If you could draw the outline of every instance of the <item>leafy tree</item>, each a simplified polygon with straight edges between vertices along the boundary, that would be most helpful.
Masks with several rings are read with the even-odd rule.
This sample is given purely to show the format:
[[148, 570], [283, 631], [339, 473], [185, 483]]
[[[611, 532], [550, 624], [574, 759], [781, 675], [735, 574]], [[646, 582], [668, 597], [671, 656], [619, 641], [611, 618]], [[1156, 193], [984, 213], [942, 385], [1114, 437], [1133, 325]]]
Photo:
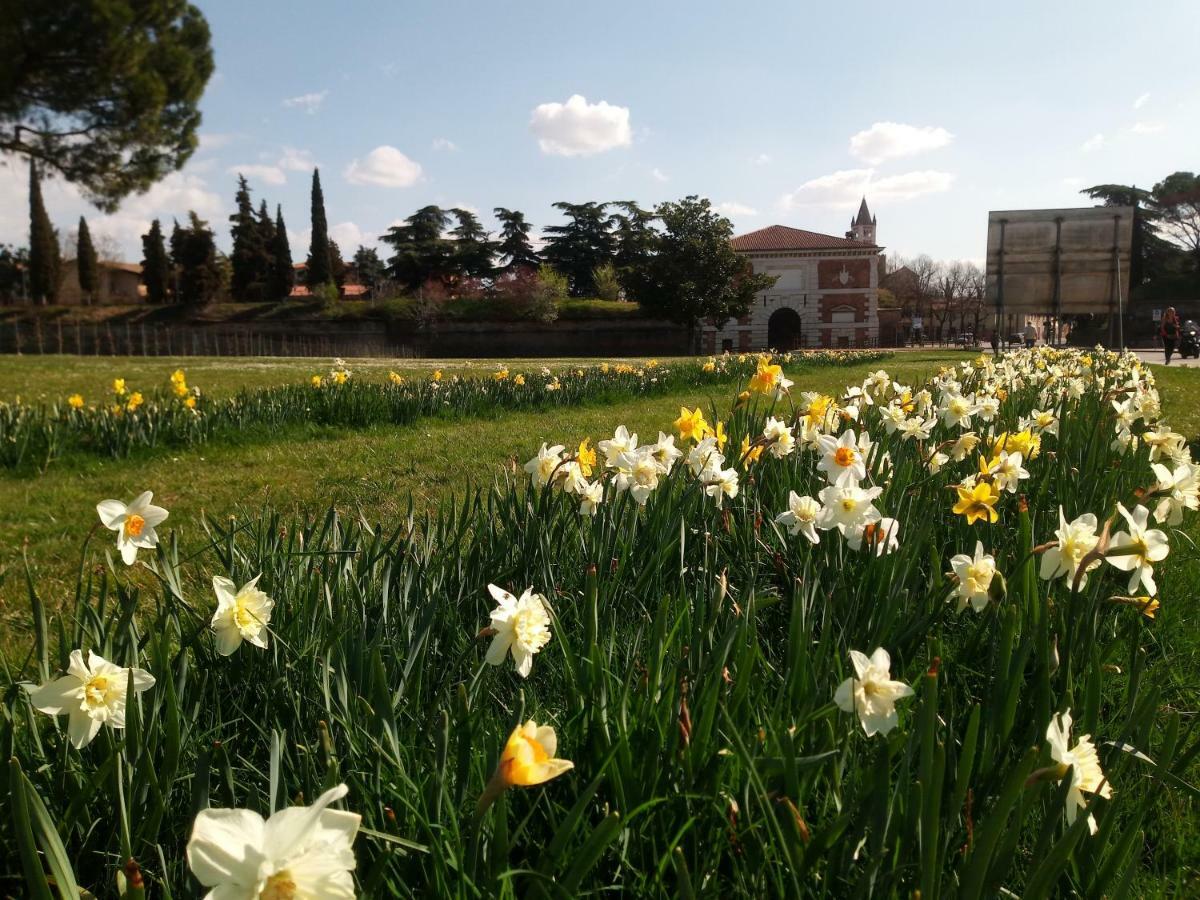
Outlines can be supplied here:
[[612, 204], [622, 211], [614, 215], [615, 227], [614, 237], [616, 246], [613, 263], [618, 277], [639, 268], [653, 252], [657, 236], [653, 224], [655, 217], [653, 212], [640, 208], [634, 201], [619, 201]]
[[26, 248], [14, 248], [9, 245], [0, 245], [0, 302], [9, 303], [25, 297], [25, 279], [28, 268], [28, 254]]
[[181, 229], [176, 222], [176, 229], [171, 242], [173, 259], [178, 267], [178, 292], [180, 302], [190, 306], [199, 306], [209, 303], [217, 297], [228, 277], [217, 254], [213, 233], [204, 222], [193, 212], [189, 212], [189, 227]]
[[99, 283], [98, 259], [96, 250], [93, 244], [88, 226], [85, 218], [81, 216], [79, 222], [77, 235], [76, 260], [77, 279], [82, 292], [86, 295], [89, 303], [94, 302]]
[[282, 215], [281, 206], [277, 205], [271, 260], [272, 263], [269, 296], [277, 300], [288, 298], [295, 282], [295, 273], [287, 231]]
[[552, 205], [569, 219], [568, 224], [548, 226], [544, 229], [547, 239], [542, 255], [543, 260], [568, 278], [572, 295], [578, 296], [592, 295], [595, 290], [593, 273], [597, 267], [612, 261], [616, 241], [611, 231], [613, 220], [606, 212], [608, 203], [589, 202], [577, 204], [558, 202]]
[[756, 294], [774, 285], [775, 277], [753, 274], [750, 262], [735, 252], [731, 244], [733, 228], [729, 220], [714, 212], [708, 200], [691, 195], [680, 201], [661, 203], [655, 211], [663, 224], [663, 232], [656, 241], [655, 252], [630, 274], [630, 285], [640, 303], [675, 321], [688, 325], [696, 337], [699, 320], [709, 318], [719, 322], [746, 314]]
[[145, 189], [185, 163], [197, 145], [196, 133], [201, 117], [197, 105], [214, 67], [208, 25], [197, 8], [184, 0], [93, 0], [66, 2], [16, 0], [0, 6], [0, 152], [25, 156], [80, 186], [87, 198], [109, 212], [129, 193]]
[[263, 203], [259, 217], [256, 217], [250, 198], [250, 191], [246, 179], [239, 175], [239, 185], [235, 200], [237, 210], [229, 218], [232, 225], [231, 281], [230, 285], [233, 298], [242, 301], [254, 301], [266, 297], [271, 269], [271, 245], [268, 240], [273, 238], [273, 234], [265, 233], [261, 216], [265, 215], [269, 228], [274, 229]]
[[445, 284], [457, 273], [453, 242], [442, 237], [451, 222], [451, 215], [434, 205], [429, 205], [419, 210], [405, 220], [405, 225], [394, 226], [379, 239], [391, 246], [394, 252], [389, 261], [389, 272], [399, 283], [412, 290], [420, 288], [428, 282], [433, 281]]
[[1200, 274], [1200, 175], [1178, 170], [1154, 186], [1153, 192], [1154, 204], [1159, 215], [1163, 230], [1171, 240], [1186, 250], [1191, 257], [1195, 271]]
[[347, 272], [347, 266], [341, 254], [339, 245], [332, 239], [328, 239], [328, 244], [333, 283], [337, 288], [341, 288], [345, 283]]
[[148, 233], [142, 236], [143, 257], [141, 263], [143, 271], [142, 279], [146, 288], [148, 302], [155, 304], [161, 304], [167, 302], [171, 276], [171, 269], [159, 220], [155, 218]]
[[57, 234], [50, 221], [43, 201], [36, 163], [30, 163], [30, 207], [29, 290], [34, 303], [48, 304], [56, 299], [60, 275], [60, 254]]
[[360, 245], [355, 252], [353, 263], [359, 282], [374, 293], [384, 281], [386, 277], [385, 267], [376, 250], [371, 248]]
[[328, 229], [318, 169], [314, 169], [311, 193], [311, 238], [306, 270], [306, 283], [310, 288], [333, 282], [333, 271], [329, 245]]
[[459, 273], [477, 279], [490, 277], [493, 273], [493, 264], [494, 246], [490, 240], [488, 232], [484, 229], [475, 215], [468, 210], [457, 208], [450, 210], [459, 223], [451, 232], [454, 241], [454, 264]]
[[535, 270], [541, 265], [541, 260], [533, 248], [529, 236], [531, 226], [526, 220], [522, 212], [501, 207], [496, 207], [494, 214], [501, 224], [500, 239], [494, 249], [502, 264], [500, 268], [506, 273], [510, 273], [520, 268]]

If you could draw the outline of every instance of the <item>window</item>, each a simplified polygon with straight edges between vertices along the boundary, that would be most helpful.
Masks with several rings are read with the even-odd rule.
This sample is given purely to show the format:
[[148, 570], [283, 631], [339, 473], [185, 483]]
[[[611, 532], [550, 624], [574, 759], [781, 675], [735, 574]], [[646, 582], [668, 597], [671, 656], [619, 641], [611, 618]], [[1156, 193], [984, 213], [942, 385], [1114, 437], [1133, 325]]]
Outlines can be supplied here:
[[836, 325], [841, 324], [852, 324], [856, 322], [856, 312], [853, 307], [843, 306], [831, 310], [831, 323]]
[[732, 352], [733, 348], [733, 343], [732, 339], [723, 339], [721, 343], [722, 347], [722, 352], [727, 353]]

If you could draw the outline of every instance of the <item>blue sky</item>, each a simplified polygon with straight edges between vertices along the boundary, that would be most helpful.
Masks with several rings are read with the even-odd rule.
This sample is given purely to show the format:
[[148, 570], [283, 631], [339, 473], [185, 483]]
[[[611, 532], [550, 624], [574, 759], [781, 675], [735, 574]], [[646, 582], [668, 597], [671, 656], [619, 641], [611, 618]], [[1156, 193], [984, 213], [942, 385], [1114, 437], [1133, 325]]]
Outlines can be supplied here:
[[[1194, 63], [1200, 4], [1192, 2], [936, 3], [659, 2], [586, 4], [535, 2], [276, 3], [199, 0], [211, 24], [217, 70], [203, 101], [202, 147], [186, 168], [107, 218], [88, 208], [68, 185], [46, 190], [51, 216], [65, 229], [82, 213], [130, 259], [140, 254], [137, 236], [154, 216], [181, 216], [192, 206], [215, 225], [224, 246], [237, 170], [246, 170], [256, 197], [282, 203], [298, 259], [307, 247], [309, 166], [320, 164], [329, 221], [346, 254], [425, 203], [473, 208], [490, 225], [493, 206], [519, 207], [538, 226], [558, 221], [554, 200], [634, 199], [646, 206], [698, 192], [726, 210], [740, 233], [777, 222], [840, 235], [865, 191], [889, 254], [981, 259], [988, 209], [1088, 205], [1077, 189], [1096, 182], [1151, 183], [1173, 170], [1200, 168], [1200, 68]], [[25, 184], [19, 165], [0, 173], [0, 241], [25, 242]]]

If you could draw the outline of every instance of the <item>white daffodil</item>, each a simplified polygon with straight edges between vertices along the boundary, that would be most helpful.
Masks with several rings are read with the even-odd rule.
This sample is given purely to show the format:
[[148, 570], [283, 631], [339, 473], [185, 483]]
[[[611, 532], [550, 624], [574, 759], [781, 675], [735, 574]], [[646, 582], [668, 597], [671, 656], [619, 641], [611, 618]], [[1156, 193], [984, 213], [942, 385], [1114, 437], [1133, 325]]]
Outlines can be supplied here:
[[853, 484], [842, 486], [832, 485], [823, 489], [818, 496], [823, 507], [816, 520], [817, 527], [823, 530], [837, 528], [844, 533], [849, 527], [870, 521], [878, 521], [881, 517], [873, 502], [882, 492], [882, 488], [877, 486], [867, 489]]
[[1159, 425], [1152, 431], [1145, 431], [1142, 436], [1144, 442], [1150, 449], [1149, 460], [1154, 463], [1163, 457], [1171, 458], [1186, 446], [1186, 440], [1182, 435], [1170, 430], [1166, 425]]
[[859, 447], [856, 434], [853, 430], [847, 430], [839, 437], [835, 438], [831, 435], [823, 435], [818, 440], [818, 450], [823, 456], [817, 466], [818, 470], [825, 473], [830, 484], [835, 485], [856, 484], [866, 477], [866, 460]]
[[903, 439], [924, 441], [929, 439], [933, 429], [936, 425], [936, 418], [923, 419], [919, 417], [905, 418], [898, 429]]
[[487, 590], [500, 605], [490, 613], [490, 627], [495, 634], [485, 657], [486, 662], [494, 666], [501, 665], [510, 651], [519, 675], [527, 678], [532, 666], [533, 658], [551, 639], [549, 615], [544, 605], [544, 598], [529, 588], [519, 598], [490, 583]]
[[944, 453], [940, 451], [936, 451], [927, 459], [927, 466], [931, 474], [935, 474], [940, 471], [945, 464], [949, 461], [949, 457]]
[[1108, 555], [1105, 560], [1120, 570], [1130, 572], [1131, 576], [1127, 590], [1130, 594], [1136, 592], [1139, 582], [1144, 585], [1148, 594], [1152, 596], [1158, 592], [1153, 575], [1153, 563], [1160, 561], [1169, 554], [1168, 536], [1160, 530], [1147, 528], [1149, 512], [1146, 507], [1139, 505], [1131, 512], [1118, 502], [1117, 509], [1126, 522], [1129, 530], [1113, 534], [1108, 553], [1126, 551], [1119, 555]]
[[564, 449], [564, 445], [556, 445], [549, 447], [543, 442], [537, 455], [524, 465], [524, 470], [530, 474], [535, 486], [542, 487], [548, 484], [555, 475], [556, 470], [562, 461], [561, 455]]
[[323, 793], [312, 806], [284, 808], [265, 820], [255, 812], [241, 809], [211, 808], [198, 812], [186, 850], [189, 867], [202, 886], [208, 889], [203, 900], [284, 900], [288, 898], [322, 898], [326, 900], [351, 900], [356, 896], [352, 875], [356, 861], [351, 847], [362, 818], [357, 814], [327, 808], [349, 792], [344, 783]]
[[952, 459], [957, 462], [961, 462], [976, 449], [980, 442], [980, 438], [978, 434], [974, 432], [965, 432], [959, 436], [957, 440], [949, 447], [949, 454]]
[[944, 404], [941, 414], [943, 423], [949, 427], [969, 428], [972, 416], [978, 412], [978, 406], [973, 399], [959, 394], [952, 394], [944, 399]]
[[989, 395], [977, 397], [977, 413], [980, 420], [984, 422], [992, 422], [999, 414], [1001, 403], [997, 397]]
[[243, 640], [263, 649], [268, 648], [268, 629], [274, 602], [268, 595], [256, 587], [261, 574], [238, 589], [232, 580], [223, 576], [213, 576], [213, 588], [219, 604], [210, 625], [216, 637], [216, 648], [219, 655], [228, 656], [237, 650]]
[[585, 482], [577, 491], [580, 501], [580, 515], [587, 516], [593, 516], [597, 514], [599, 505], [604, 501], [604, 484], [599, 480], [591, 482]]
[[725, 460], [718, 447], [715, 437], [711, 436], [703, 439], [690, 450], [687, 459], [687, 464], [695, 476], [703, 477], [706, 472], [723, 467]]
[[617, 490], [628, 490], [638, 504], [644, 506], [649, 496], [658, 486], [661, 473], [659, 466], [649, 446], [643, 446], [631, 451], [626, 451], [619, 456], [617, 462]]
[[170, 515], [166, 509], [152, 505], [153, 493], [146, 490], [128, 505], [114, 499], [107, 499], [98, 504], [96, 508], [103, 526], [117, 533], [117, 546], [125, 565], [131, 565], [135, 562], [138, 550], [157, 547], [156, 527]]
[[1019, 485], [1019, 481], [1030, 477], [1030, 473], [1022, 466], [1023, 458], [1020, 452], [1009, 453], [1003, 450], [988, 463], [988, 473], [992, 476], [993, 482], [999, 490], [1016, 493]]
[[[1040, 564], [1040, 578], [1047, 580], [1066, 577], [1068, 585], [1073, 585], [1080, 565], [1084, 557], [1096, 548], [1100, 539], [1096, 532], [1098, 525], [1096, 516], [1087, 512], [1068, 523], [1061, 505], [1059, 515], [1059, 527], [1055, 533], [1057, 545], [1045, 551]], [[1086, 585], [1087, 577], [1086, 571], [1079, 580], [1080, 589]], [[1087, 572], [1097, 568], [1100, 564], [1098, 560], [1089, 564]]]
[[1157, 483], [1154, 489], [1155, 493], [1163, 495], [1157, 504], [1154, 512], [1155, 520], [1161, 524], [1176, 526], [1182, 523], [1184, 509], [1195, 510], [1200, 509], [1200, 484], [1197, 480], [1195, 471], [1191, 465], [1180, 465], [1173, 472], [1161, 463], [1151, 465], [1157, 479]]
[[678, 459], [682, 457], [682, 451], [675, 446], [675, 436], [666, 434], [660, 431], [658, 435], [658, 439], [654, 444], [649, 446], [649, 450], [659, 468], [664, 475], [669, 475]]
[[623, 424], [615, 430], [613, 439], [599, 441], [597, 447], [605, 456], [606, 466], [610, 468], [616, 467], [618, 457], [624, 452], [636, 449], [638, 445], [638, 437], [636, 433], [631, 434]]
[[737, 472], [734, 468], [720, 469], [710, 469], [704, 478], [705, 493], [714, 499], [717, 506], [721, 507], [725, 497], [732, 499], [737, 496], [739, 489], [739, 477]]
[[890, 657], [883, 648], [877, 648], [870, 658], [858, 651], [851, 650], [849, 655], [855, 671], [855, 677], [847, 678], [836, 690], [834, 699], [839, 708], [847, 712], [856, 712], [868, 737], [878, 733], [886, 735], [899, 723], [895, 702], [914, 693], [909, 685], [890, 679]]
[[845, 533], [847, 543], [853, 550], [859, 551], [865, 548], [871, 551], [876, 556], [883, 556], [898, 549], [900, 525], [894, 518], [882, 517], [875, 521], [862, 521], [846, 528]]
[[124, 668], [109, 662], [90, 650], [86, 664], [81, 650], [73, 650], [70, 655], [67, 674], [46, 684], [29, 689], [30, 700], [35, 709], [53, 716], [68, 714], [68, 737], [76, 749], [87, 746], [106, 722], [112, 728], [124, 729], [129, 681], [132, 672], [134, 693], [144, 692], [155, 684], [154, 676], [139, 668]]
[[989, 554], [985, 554], [982, 542], [977, 541], [974, 557], [964, 554], [958, 554], [950, 559], [953, 572], [958, 579], [957, 595], [958, 599], [957, 612], [962, 612], [969, 603], [976, 612], [982, 612], [988, 604], [990, 587], [996, 572], [995, 559]]
[[773, 417], [768, 417], [763, 432], [763, 436], [768, 442], [768, 453], [777, 458], [782, 458], [792, 453], [795, 447], [795, 441], [793, 430], [780, 419]]
[[[1069, 710], [1052, 717], [1046, 732], [1046, 738], [1050, 748], [1052, 759], [1064, 768], [1070, 767], [1072, 774], [1067, 796], [1065, 813], [1069, 825], [1074, 823], [1080, 810], [1086, 808], [1087, 802], [1083, 796], [1083, 792], [1097, 794], [1107, 799], [1112, 796], [1112, 790], [1100, 766], [1098, 755], [1089, 735], [1082, 736], [1074, 747], [1069, 747], [1072, 718]], [[1094, 835], [1098, 829], [1094, 817], [1089, 812], [1088, 821], [1090, 833]]]
[[1027, 420], [1023, 420], [1022, 430], [1029, 428], [1037, 432], [1056, 435], [1059, 433], [1059, 421], [1053, 410], [1046, 410], [1032, 409]]
[[799, 496], [793, 491], [789, 491], [788, 509], [775, 518], [775, 522], [786, 526], [792, 535], [803, 534], [811, 543], [819, 543], [819, 536], [816, 527], [816, 521], [822, 509], [821, 504], [810, 496]]

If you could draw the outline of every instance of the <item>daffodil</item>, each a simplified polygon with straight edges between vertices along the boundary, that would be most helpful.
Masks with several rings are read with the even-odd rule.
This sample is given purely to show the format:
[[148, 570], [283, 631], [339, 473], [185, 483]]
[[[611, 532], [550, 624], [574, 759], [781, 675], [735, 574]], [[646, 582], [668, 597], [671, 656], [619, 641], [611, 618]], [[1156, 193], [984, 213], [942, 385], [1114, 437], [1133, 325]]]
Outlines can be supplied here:
[[790, 535], [803, 534], [810, 542], [815, 544], [819, 542], [819, 535], [816, 528], [816, 523], [822, 509], [821, 504], [810, 496], [800, 496], [794, 491], [789, 491], [788, 509], [776, 516], [775, 522], [788, 528]]
[[895, 705], [897, 700], [910, 696], [914, 693], [910, 685], [890, 679], [890, 657], [883, 648], [877, 648], [870, 658], [858, 651], [851, 650], [849, 654], [856, 676], [847, 679], [838, 687], [834, 698], [836, 705], [844, 711], [857, 713], [861, 724], [868, 737], [877, 733], [885, 735], [898, 725], [898, 718]]
[[847, 529], [866, 522], [878, 521], [881, 517], [873, 502], [882, 492], [882, 488], [878, 486], [865, 489], [856, 484], [832, 485], [823, 489], [818, 495], [822, 508], [816, 519], [816, 526], [824, 531], [836, 528], [844, 534]]
[[589, 438], [584, 438], [578, 446], [575, 459], [581, 474], [586, 477], [590, 477], [597, 462], [597, 457], [596, 450], [590, 446]]
[[222, 576], [213, 576], [213, 587], [219, 605], [211, 621], [211, 627], [215, 635], [217, 653], [227, 657], [237, 650], [243, 640], [263, 649], [268, 648], [268, 627], [275, 602], [256, 586], [261, 574], [238, 589], [230, 578]]
[[509, 377], [509, 370], [505, 365], [491, 375], [496, 382], [507, 380]]
[[117, 546], [124, 562], [128, 565], [134, 564], [139, 549], [149, 549], [157, 546], [156, 527], [168, 518], [168, 510], [152, 505], [153, 493], [147, 490], [128, 505], [114, 499], [105, 500], [97, 505], [97, 511], [103, 526], [117, 533]]
[[953, 513], [965, 516], [968, 526], [980, 520], [995, 524], [999, 517], [994, 505], [999, 501], [1000, 495], [991, 484], [981, 481], [969, 488], [961, 486], [956, 487], [958, 499], [953, 508]]
[[649, 447], [649, 451], [663, 474], [670, 474], [676, 461], [682, 456], [682, 452], [676, 447], [674, 435], [667, 435], [660, 431], [657, 442]]
[[782, 377], [782, 370], [780, 366], [772, 364], [769, 356], [761, 356], [758, 361], [755, 374], [750, 378], [748, 387], [751, 392], [761, 394], [771, 394]]
[[882, 517], [877, 520], [871, 521], [864, 520], [847, 527], [845, 534], [848, 546], [855, 551], [867, 549], [876, 556], [882, 556], [895, 551], [899, 546], [899, 537], [900, 525], [894, 518]]
[[126, 391], [126, 383], [124, 378], [118, 378], [113, 380], [112, 388], [114, 393], [119, 397], [123, 396]]
[[501, 665], [510, 652], [518, 674], [526, 678], [531, 670], [534, 657], [551, 639], [549, 614], [546, 610], [543, 597], [529, 588], [518, 598], [494, 584], [488, 584], [488, 591], [499, 605], [490, 614], [490, 628], [493, 638], [485, 658], [487, 663], [494, 666]]
[[517, 386], [524, 386], [526, 382], [525, 376], [519, 372], [513, 379], [513, 383]]
[[355, 860], [352, 845], [362, 819], [358, 814], [328, 808], [346, 796], [349, 790], [343, 783], [323, 793], [312, 806], [283, 808], [266, 820], [251, 810], [212, 807], [198, 812], [185, 853], [193, 875], [207, 891], [203, 900], [288, 900], [294, 898], [321, 898], [329, 900], [352, 900], [356, 896], [353, 878]]
[[718, 507], [722, 506], [724, 497], [735, 498], [739, 491], [739, 477], [737, 471], [732, 468], [713, 468], [708, 471], [704, 477], [705, 493], [714, 499]]
[[638, 504], [644, 506], [650, 494], [658, 487], [661, 471], [650, 447], [641, 447], [621, 454], [617, 462], [617, 490], [628, 490]]
[[969, 604], [977, 613], [983, 611], [988, 604], [990, 588], [996, 572], [995, 558], [989, 554], [985, 554], [982, 542], [977, 541], [974, 556], [959, 554], [952, 557], [950, 561], [953, 572], [958, 579], [957, 594], [958, 599], [957, 612], [962, 612]]
[[825, 473], [830, 484], [841, 485], [857, 483], [866, 477], [866, 462], [863, 455], [859, 450], [856, 435], [853, 430], [847, 430], [837, 439], [830, 435], [819, 436], [817, 447], [822, 457], [816, 469]]
[[322, 376], [318, 375], [312, 375], [310, 381], [310, 383], [313, 388], [321, 388], [323, 381]]
[[988, 475], [998, 490], [1016, 493], [1020, 480], [1029, 479], [1030, 474], [1022, 465], [1022, 454], [1018, 452], [1010, 452], [1002, 450], [990, 460], [985, 461], [981, 457], [981, 473]]
[[[1096, 516], [1087, 512], [1068, 523], [1061, 505], [1059, 511], [1059, 527], [1056, 531], [1056, 546], [1051, 547], [1042, 555], [1039, 576], [1046, 581], [1065, 576], [1069, 584], [1073, 584], [1083, 559], [1097, 547], [1099, 538], [1096, 532], [1098, 525]], [[1101, 564], [1098, 559], [1089, 563], [1087, 571], [1091, 571]], [[1086, 571], [1078, 580], [1080, 588], [1086, 585], [1087, 577]]]
[[744, 435], [739, 450], [739, 458], [743, 464], [748, 465], [756, 462], [760, 459], [765, 448], [763, 445], [759, 444], [752, 446], [749, 435]]
[[1154, 514], [1155, 520], [1161, 524], [1176, 526], [1182, 523], [1184, 509], [1195, 511], [1200, 508], [1200, 484], [1197, 480], [1194, 468], [1190, 464], [1179, 465], [1173, 472], [1161, 463], [1155, 463], [1151, 466], [1158, 481], [1153, 489], [1155, 493], [1163, 495], [1155, 507]]
[[126, 405], [127, 410], [130, 412], [135, 412], [144, 402], [143, 395], [139, 392], [135, 391], [130, 395]]
[[628, 431], [623, 424], [616, 428], [612, 439], [598, 441], [597, 448], [605, 455], [606, 467], [614, 468], [621, 453], [638, 448], [638, 435]]
[[35, 709], [53, 716], [68, 714], [68, 734], [71, 744], [77, 749], [84, 747], [94, 738], [104, 724], [117, 729], [124, 729], [130, 676], [135, 694], [143, 692], [155, 685], [155, 678], [143, 669], [119, 667], [89, 650], [86, 663], [82, 651], [77, 649], [71, 652], [66, 675], [30, 690], [30, 701]]
[[389, 381], [393, 384], [399, 386], [404, 384], [404, 378], [398, 373], [394, 371], [389, 371]]
[[1117, 569], [1131, 573], [1127, 590], [1132, 594], [1141, 582], [1151, 596], [1158, 592], [1153, 575], [1153, 564], [1166, 558], [1169, 552], [1168, 536], [1160, 530], [1147, 528], [1149, 512], [1143, 505], [1137, 505], [1132, 512], [1118, 502], [1117, 509], [1126, 522], [1129, 530], [1113, 534], [1105, 560]]
[[562, 461], [561, 455], [564, 449], [563, 445], [556, 445], [549, 447], [543, 442], [537, 455], [524, 465], [524, 470], [530, 474], [535, 486], [542, 487], [548, 484]]
[[604, 497], [604, 486], [601, 480], [584, 483], [577, 492], [580, 499], [580, 515], [587, 516], [595, 516]]
[[543, 784], [572, 769], [575, 765], [569, 760], [556, 758], [557, 738], [554, 727], [545, 725], [539, 726], [531, 719], [513, 729], [504, 747], [496, 770], [485, 789], [477, 805], [477, 816], [482, 815], [496, 798], [510, 787], [530, 787]]
[[678, 431], [681, 440], [691, 440], [699, 442], [709, 433], [709, 426], [700, 407], [690, 412], [686, 407], [681, 407], [679, 418], [673, 422]]
[[84, 399], [82, 395], [78, 393], [74, 393], [68, 397], [68, 405], [73, 409], [77, 410], [83, 408], [84, 404]]
[[[1071, 781], [1066, 798], [1066, 818], [1069, 826], [1074, 823], [1080, 810], [1088, 806], [1082, 794], [1087, 793], [1097, 794], [1107, 799], [1112, 796], [1112, 790], [1100, 766], [1098, 755], [1089, 735], [1082, 736], [1074, 747], [1069, 747], [1072, 722], [1071, 711], [1067, 710], [1052, 717], [1046, 732], [1046, 738], [1049, 745], [1052, 759], [1059, 765], [1059, 778], [1065, 776], [1068, 766], [1071, 771]], [[1093, 815], [1088, 813], [1089, 832], [1094, 835], [1098, 829]]]
[[767, 451], [776, 458], [783, 458], [792, 453], [795, 447], [795, 438], [791, 427], [787, 426], [783, 420], [773, 417], [768, 417], [763, 432], [763, 437], [766, 442]]

